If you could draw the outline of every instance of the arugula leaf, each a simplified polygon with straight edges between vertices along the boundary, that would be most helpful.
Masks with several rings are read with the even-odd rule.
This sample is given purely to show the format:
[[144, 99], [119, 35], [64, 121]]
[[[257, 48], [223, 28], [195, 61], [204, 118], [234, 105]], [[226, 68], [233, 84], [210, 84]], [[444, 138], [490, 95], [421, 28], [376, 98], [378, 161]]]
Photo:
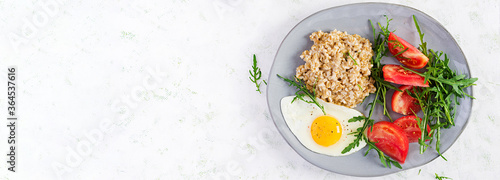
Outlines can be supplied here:
[[428, 57], [427, 43], [423, 41], [424, 34], [420, 29], [420, 27], [417, 21], [416, 16], [412, 15], [414, 16], [412, 16], [417, 30], [420, 38], [421, 44], [419, 45], [419, 49], [424, 55]]
[[436, 172], [435, 174], [435, 178], [439, 180], [448, 179], [453, 179], [448, 177], [443, 176], [439, 176]]
[[357, 84], [358, 88], [362, 91], [363, 91], [363, 87], [362, 89], [361, 85]]
[[[325, 116], [326, 114], [326, 113], [324, 109], [324, 106], [320, 104], [319, 103], [316, 98], [315, 86], [314, 88], [313, 86], [313, 93], [311, 94], [304, 83], [299, 79], [298, 78], [294, 78], [294, 80], [291, 80], [283, 77], [278, 74], [277, 75], [278, 77], [289, 83], [289, 86], [295, 86], [298, 91], [294, 94], [296, 95], [292, 101], [292, 103], [297, 99], [301, 100], [307, 103], [316, 104], [322, 111]], [[303, 98], [306, 96], [308, 97], [312, 100], [307, 100]]]
[[[257, 89], [255, 90], [257, 91], [261, 94], [260, 86], [262, 82], [258, 82], [259, 79], [260, 81], [261, 75], [261, 71], [259, 67], [257, 65], [256, 55], [254, 53], [253, 57], [253, 61], [252, 70], [249, 70], [250, 75], [249, 79], [255, 84]], [[264, 79], [263, 81], [267, 86], [267, 83]]]
[[369, 126], [373, 125], [373, 120], [363, 116], [356, 116], [358, 117], [354, 117], [348, 120], [348, 122], [353, 122], [364, 121], [363, 125], [364, 126], [359, 128], [354, 132], [349, 133], [349, 135], [355, 134], [353, 135], [356, 137], [355, 140], [346, 147], [345, 147], [341, 153], [344, 154], [348, 152], [356, 147], [358, 147], [361, 141], [362, 140], [363, 140], [364, 135], [363, 133], [365, 129]]
[[[392, 19], [389, 19], [385, 14], [384, 16], [386, 19], [386, 26], [382, 26], [379, 22], [378, 24], [381, 30], [382, 31], [378, 33], [380, 34], [386, 37], [386, 38], [390, 36], [389, 35], [391, 31], [388, 30], [389, 24], [391, 20], [392, 22]], [[374, 31], [373, 25], [372, 23], [372, 28]], [[371, 19], [370, 22], [371, 24]], [[375, 35], [375, 32], [374, 33]], [[375, 39], [375, 36], [374, 37]]]
[[348, 56], [349, 57], [354, 61], [354, 65], [358, 65], [357, 61], [349, 54], [351, 53], [346, 53]]

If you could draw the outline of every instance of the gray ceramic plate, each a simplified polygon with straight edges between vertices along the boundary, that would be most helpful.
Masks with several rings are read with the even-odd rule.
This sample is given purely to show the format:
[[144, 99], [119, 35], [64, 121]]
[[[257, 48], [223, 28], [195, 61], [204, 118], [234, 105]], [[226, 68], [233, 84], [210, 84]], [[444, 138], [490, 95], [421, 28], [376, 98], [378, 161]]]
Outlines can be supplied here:
[[[402, 170], [394, 167], [391, 169], [383, 167], [375, 151], [371, 151], [366, 157], [362, 156], [366, 153], [367, 147], [351, 155], [340, 157], [333, 157], [315, 153], [304, 147], [292, 133], [286, 124], [281, 113], [280, 101], [283, 97], [293, 95], [296, 90], [285, 82], [277, 77], [276, 73], [289, 78], [294, 76], [296, 67], [304, 63], [299, 56], [304, 50], [311, 48], [312, 44], [308, 37], [311, 33], [319, 30], [326, 31], [331, 31], [335, 29], [342, 31], [346, 31], [350, 34], [358, 34], [373, 41], [371, 27], [368, 20], [385, 24], [384, 14], [393, 19], [390, 24], [390, 30], [397, 29], [396, 34], [415, 46], [420, 43], [411, 15], [417, 16], [421, 29], [425, 34], [424, 39], [427, 43], [429, 48], [446, 52], [451, 60], [450, 67], [461, 73], [470, 75], [469, 69], [465, 56], [452, 36], [441, 24], [431, 17], [420, 11], [409, 7], [399, 5], [382, 3], [360, 3], [340, 6], [322, 10], [308, 17], [295, 26], [284, 39], [276, 55], [268, 80], [267, 93], [268, 105], [275, 124], [278, 130], [288, 143], [298, 154], [311, 163], [319, 167], [339, 174], [368, 177], [385, 175], [420, 166], [435, 159], [439, 156], [433, 148], [428, 149], [424, 154], [419, 154], [417, 143], [411, 143], [407, 158]], [[466, 126], [471, 111], [472, 101], [469, 97], [461, 100], [456, 116], [456, 126], [442, 131], [441, 142], [441, 151], [445, 152], [457, 139]], [[392, 58], [383, 58], [383, 64], [398, 64], [396, 60]], [[377, 120], [385, 120], [379, 107], [378, 114], [374, 114], [373, 119]], [[365, 108], [367, 104], [362, 104], [355, 108], [366, 114]], [[467, 88], [466, 92], [472, 95], [472, 88]], [[397, 114], [391, 114], [394, 119], [402, 116]], [[389, 99], [393, 92], [388, 92]]]

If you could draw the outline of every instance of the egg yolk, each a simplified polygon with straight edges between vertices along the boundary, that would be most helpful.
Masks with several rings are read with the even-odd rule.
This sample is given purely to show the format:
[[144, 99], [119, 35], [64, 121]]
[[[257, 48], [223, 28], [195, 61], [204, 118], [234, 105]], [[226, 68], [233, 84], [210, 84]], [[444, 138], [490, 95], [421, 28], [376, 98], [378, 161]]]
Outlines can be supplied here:
[[327, 147], [334, 144], [341, 138], [342, 132], [342, 127], [338, 120], [336, 118], [329, 116], [320, 116], [314, 120], [311, 126], [311, 134], [314, 141], [319, 145]]

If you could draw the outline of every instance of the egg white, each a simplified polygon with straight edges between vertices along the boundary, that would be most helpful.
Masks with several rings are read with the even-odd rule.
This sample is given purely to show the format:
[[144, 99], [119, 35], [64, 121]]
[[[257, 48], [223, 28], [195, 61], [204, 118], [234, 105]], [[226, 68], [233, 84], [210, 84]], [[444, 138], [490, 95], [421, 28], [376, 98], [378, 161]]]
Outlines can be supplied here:
[[[283, 97], [281, 101], [281, 108], [285, 121], [292, 132], [303, 145], [310, 150], [319, 153], [332, 156], [343, 156], [351, 154], [366, 146], [366, 142], [364, 140], [360, 141], [359, 146], [352, 149], [348, 152], [344, 154], [341, 153], [344, 148], [354, 141], [355, 137], [354, 135], [347, 135], [350, 133], [356, 131], [357, 128], [362, 127], [364, 122], [361, 121], [348, 123], [348, 120], [357, 116], [363, 116], [363, 114], [356, 110], [326, 102], [320, 99], [316, 99], [319, 103], [323, 105], [324, 109], [328, 116], [332, 116], [338, 120], [342, 127], [342, 134], [340, 140], [334, 144], [327, 147], [322, 146], [318, 144], [313, 140], [310, 127], [311, 127], [312, 123], [316, 118], [324, 115], [322, 111], [314, 104], [307, 103], [300, 100], [296, 100], [292, 103], [294, 96]], [[306, 97], [308, 101], [311, 100]]]

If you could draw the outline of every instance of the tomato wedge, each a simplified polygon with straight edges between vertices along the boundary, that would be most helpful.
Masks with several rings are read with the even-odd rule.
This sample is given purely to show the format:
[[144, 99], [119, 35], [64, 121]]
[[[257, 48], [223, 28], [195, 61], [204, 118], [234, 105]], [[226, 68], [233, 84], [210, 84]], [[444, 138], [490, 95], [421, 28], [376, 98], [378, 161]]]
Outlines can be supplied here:
[[405, 162], [408, 152], [409, 146], [409, 142], [407, 137], [405, 133], [401, 128], [394, 124], [390, 122], [385, 121], [381, 121], [373, 124], [373, 130], [368, 126], [367, 135], [369, 141], [374, 142], [375, 146], [383, 152], [388, 156], [397, 161], [401, 163]]
[[406, 66], [413, 69], [418, 69], [422, 68], [427, 64], [429, 59], [420, 51], [412, 45], [401, 38], [397, 36], [393, 33], [392, 32], [389, 34], [388, 41], [388, 47], [390, 52], [395, 56], [397, 60]]
[[[418, 140], [421, 136], [421, 132], [417, 119], [422, 120], [416, 116], [412, 115], [409, 116], [405, 116], [398, 119], [394, 121], [394, 124], [398, 126], [402, 129], [404, 130], [409, 141], [409, 143], [418, 142]], [[430, 127], [427, 123], [427, 129], [429, 135], [430, 133]]]
[[413, 114], [419, 112], [421, 109], [420, 105], [418, 104], [418, 100], [410, 96], [406, 91], [407, 90], [408, 90], [413, 93], [413, 88], [414, 86], [407, 85], [403, 85], [398, 88], [403, 92], [395, 91], [393, 94], [391, 103], [393, 111], [400, 114], [407, 115]]
[[410, 71], [408, 71], [404, 69], [398, 65], [388, 64], [389, 65], [385, 65], [382, 69], [385, 82], [386, 81], [391, 82], [396, 84], [407, 85], [417, 86], [424, 87], [429, 87], [429, 83], [428, 81], [424, 83], [425, 78], [421, 76]]

